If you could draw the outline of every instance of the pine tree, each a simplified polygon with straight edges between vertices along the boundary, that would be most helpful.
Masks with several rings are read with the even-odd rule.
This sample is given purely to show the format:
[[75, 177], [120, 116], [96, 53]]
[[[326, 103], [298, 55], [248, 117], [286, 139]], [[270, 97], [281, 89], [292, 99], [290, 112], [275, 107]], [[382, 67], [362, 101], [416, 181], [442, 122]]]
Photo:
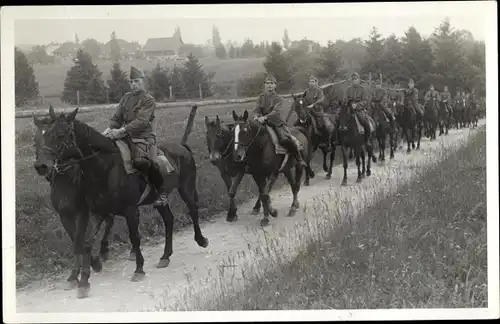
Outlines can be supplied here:
[[382, 59], [384, 46], [383, 45], [384, 40], [376, 27], [373, 27], [370, 33], [369, 40], [365, 42], [366, 49], [368, 53], [368, 59], [364, 63], [361, 69], [361, 72], [364, 77], [367, 77], [370, 72], [375, 75], [377, 75], [382, 72], [383, 63]]
[[339, 54], [333, 43], [334, 42], [329, 41], [327, 47], [322, 49], [318, 63], [320, 64], [320, 68], [317, 71], [318, 77], [330, 81], [328, 82], [333, 82], [338, 76], [339, 70], [342, 63], [342, 59]]
[[64, 88], [61, 97], [61, 101], [73, 104], [77, 104], [77, 91], [79, 91], [81, 104], [97, 104], [105, 102], [105, 88], [104, 83], [101, 78], [102, 74], [99, 70], [97, 66], [93, 64], [91, 56], [80, 49], [75, 60], [75, 65], [71, 67], [67, 74], [64, 84]]
[[184, 87], [184, 91], [187, 97], [191, 99], [195, 98], [199, 98], [199, 85], [201, 85], [203, 98], [212, 96], [211, 86], [211, 82], [214, 74], [206, 74], [203, 69], [203, 66], [199, 62], [199, 61], [194, 55], [190, 54], [184, 64], [184, 68], [182, 72], [182, 78]]
[[221, 45], [221, 39], [220, 34], [218, 29], [214, 24], [212, 31], [212, 42], [213, 46], [217, 48], [217, 47]]
[[38, 82], [36, 81], [33, 68], [29, 65], [28, 61], [24, 53], [16, 47], [15, 50], [15, 102], [16, 106], [20, 106], [25, 104], [27, 100], [34, 99], [38, 96], [39, 92], [38, 86]]
[[111, 59], [115, 62], [119, 61], [121, 57], [121, 52], [119, 44], [117, 38], [116, 33], [113, 31], [111, 35], [110, 46], [110, 51]]
[[155, 69], [153, 69], [151, 76], [151, 80], [150, 89], [152, 94], [157, 101], [159, 101], [169, 97], [169, 92], [170, 82], [168, 76], [168, 70], [162, 68], [159, 63], [158, 63]]
[[431, 71], [433, 67], [433, 58], [432, 49], [428, 40], [424, 40], [414, 27], [410, 27], [405, 33], [405, 37], [403, 37], [403, 55], [406, 69], [407, 69], [405, 77], [406, 81], [411, 77], [415, 82], [415, 86], [418, 88], [426, 87], [430, 79], [430, 75], [429, 71]]
[[184, 86], [182, 78], [183, 70], [180, 66], [176, 65], [174, 65], [174, 66], [170, 73], [169, 77], [172, 88], [173, 95], [176, 99], [185, 98], [186, 96], [185, 92], [184, 91]]
[[266, 72], [272, 74], [276, 77], [277, 81], [277, 91], [287, 91], [291, 89], [293, 85], [293, 83], [286, 59], [282, 51], [281, 46], [277, 42], [273, 42], [266, 58], [264, 65]]
[[405, 75], [407, 74], [407, 70], [405, 66], [403, 55], [403, 49], [402, 44], [396, 36], [392, 34], [385, 40], [384, 45], [384, 52], [382, 58], [383, 66], [382, 64], [383, 81], [385, 82], [394, 83], [398, 82], [400, 83], [405, 81]]
[[121, 69], [119, 62], [115, 62], [110, 72], [111, 79], [107, 80], [108, 86], [108, 97], [109, 101], [117, 104], [126, 92], [130, 91], [130, 87], [127, 81], [127, 73]]
[[283, 49], [284, 47], [287, 51], [290, 45], [290, 39], [288, 34], [288, 30], [286, 28], [284, 31], [284, 36], [282, 40], [283, 40]]
[[234, 46], [232, 45], [230, 45], [228, 53], [228, 56], [232, 59], [234, 59], [236, 56], [236, 50]]

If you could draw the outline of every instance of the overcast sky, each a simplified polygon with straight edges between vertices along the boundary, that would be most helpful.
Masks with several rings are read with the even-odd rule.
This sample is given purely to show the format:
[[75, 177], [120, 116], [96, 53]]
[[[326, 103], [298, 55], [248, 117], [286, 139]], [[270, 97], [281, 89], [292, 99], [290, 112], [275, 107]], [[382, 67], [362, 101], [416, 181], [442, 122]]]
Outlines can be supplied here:
[[[422, 35], [429, 36], [447, 15], [453, 27], [470, 30], [476, 39], [485, 39], [484, 22], [480, 11], [481, 3], [476, 2], [472, 8], [467, 2], [455, 3], [451, 2], [439, 3], [435, 2], [430, 4], [422, 3], [413, 4], [411, 9], [408, 3], [388, 3], [369, 6], [364, 4], [367, 11], [380, 13], [370, 15], [365, 12], [338, 4], [329, 5], [328, 10], [323, 10], [317, 5], [308, 9], [316, 8], [317, 16], [310, 10], [295, 10], [297, 6], [280, 7], [269, 14], [270, 10], [265, 11], [266, 15], [241, 5], [232, 5], [234, 10], [238, 9], [236, 17], [222, 7], [211, 6], [193, 13], [193, 6], [173, 8], [168, 6], [157, 8], [152, 12], [147, 11], [145, 6], [137, 6], [134, 11], [110, 9], [107, 15], [98, 12], [98, 7], [90, 8], [87, 15], [79, 17], [101, 17], [105, 19], [68, 19], [64, 17], [78, 17], [79, 11], [53, 13], [51, 17], [59, 17], [63, 19], [30, 19], [16, 20], [14, 26], [15, 44], [46, 44], [52, 41], [62, 42], [73, 41], [76, 32], [81, 41], [87, 38], [94, 38], [101, 42], [107, 42], [112, 31], [116, 32], [118, 37], [130, 41], [138, 41], [142, 46], [149, 37], [171, 37], [177, 24], [181, 30], [183, 41], [187, 43], [204, 44], [212, 35], [212, 26], [216, 25], [219, 29], [223, 44], [230, 40], [242, 43], [247, 36], [255, 42], [268, 41], [281, 41], [284, 29], [288, 29], [290, 38], [294, 40], [306, 38], [318, 41], [324, 45], [329, 40], [343, 39], [347, 40], [357, 37], [366, 39], [372, 26], [376, 26], [382, 35], [387, 36], [392, 33], [402, 37], [409, 27], [414, 26]], [[122, 19], [126, 17], [138, 17], [139, 12], [142, 17], [152, 17], [144, 19]], [[193, 16], [204, 18], [178, 18]], [[34, 17], [44, 17], [41, 13]]]

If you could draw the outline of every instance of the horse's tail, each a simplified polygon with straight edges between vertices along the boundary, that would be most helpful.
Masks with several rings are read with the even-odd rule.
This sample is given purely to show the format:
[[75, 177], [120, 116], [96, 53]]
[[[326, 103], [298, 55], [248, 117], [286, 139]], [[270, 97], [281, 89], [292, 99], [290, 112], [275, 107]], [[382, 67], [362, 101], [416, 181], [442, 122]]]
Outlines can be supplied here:
[[[181, 140], [181, 145], [185, 146], [186, 147], [185, 145], [190, 134], [192, 130], [194, 124], [194, 120], [197, 112], [197, 105], [193, 105], [191, 109], [191, 111], [188, 120], [185, 130], [185, 131]], [[191, 151], [189, 148], [188, 149]]]

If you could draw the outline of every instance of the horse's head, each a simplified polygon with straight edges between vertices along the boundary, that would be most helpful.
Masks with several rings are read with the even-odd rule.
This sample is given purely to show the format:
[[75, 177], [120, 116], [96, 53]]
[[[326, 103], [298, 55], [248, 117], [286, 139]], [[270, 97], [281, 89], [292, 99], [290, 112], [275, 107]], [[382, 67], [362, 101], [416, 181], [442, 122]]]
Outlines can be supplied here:
[[43, 136], [48, 129], [52, 124], [53, 123], [53, 119], [49, 117], [39, 118], [33, 113], [33, 122], [36, 127], [36, 128], [33, 139], [34, 140], [35, 154], [35, 158], [38, 158], [39, 153], [45, 142], [44, 140], [44, 136]]
[[230, 144], [231, 138], [231, 134], [228, 128], [222, 125], [218, 115], [217, 114], [215, 120], [211, 120], [205, 115], [206, 135], [206, 141], [209, 154], [210, 162], [213, 164], [217, 163], [223, 157], [226, 152], [231, 149]]
[[37, 126], [42, 134], [43, 139], [40, 139], [39, 145], [41, 146], [37, 154], [36, 161], [34, 166], [39, 175], [45, 176], [51, 169], [55, 167], [57, 162], [72, 157], [77, 153], [81, 153], [77, 145], [74, 127], [75, 119], [78, 109], [77, 107], [74, 111], [67, 115], [61, 114], [60, 116], [56, 116], [51, 105], [49, 112], [51, 120], [45, 129], [41, 129]]
[[307, 107], [306, 107], [304, 98], [300, 97], [296, 97], [296, 96], [292, 94], [292, 97], [294, 101], [293, 104], [295, 111], [297, 115], [297, 120], [299, 125], [306, 125], [308, 121], [309, 114], [308, 113]]
[[345, 132], [348, 130], [354, 111], [354, 106], [353, 108], [354, 101], [353, 99], [350, 99], [346, 100], [341, 100], [339, 103], [338, 127], [339, 132]]
[[245, 161], [247, 157], [247, 152], [248, 148], [252, 145], [256, 138], [258, 133], [258, 122], [254, 122], [248, 119], [249, 115], [246, 109], [241, 116], [237, 115], [235, 111], [233, 111], [233, 119], [235, 123], [232, 134], [233, 134], [232, 139], [234, 144], [233, 153], [233, 157], [235, 162], [240, 163]]

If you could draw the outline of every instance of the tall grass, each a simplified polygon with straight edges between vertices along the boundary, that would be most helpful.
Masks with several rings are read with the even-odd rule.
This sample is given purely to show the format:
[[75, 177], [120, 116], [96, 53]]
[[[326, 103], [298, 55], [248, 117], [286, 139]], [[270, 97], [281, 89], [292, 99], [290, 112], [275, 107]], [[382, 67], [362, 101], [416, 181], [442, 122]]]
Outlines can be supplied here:
[[[388, 195], [384, 190], [379, 193], [375, 203], [357, 216], [358, 207], [349, 200], [341, 200], [339, 208], [331, 209], [326, 201], [317, 201], [306, 222], [296, 225], [295, 230], [273, 238], [265, 236], [261, 246], [251, 251], [257, 258], [247, 255], [249, 262], [235, 270], [241, 272], [237, 279], [227, 279], [228, 274], [220, 273], [213, 284], [206, 283], [207, 291], [187, 292], [175, 301], [160, 301], [157, 310], [248, 310], [422, 308], [442, 308], [487, 307], [486, 186], [486, 139], [484, 128], [470, 138], [468, 145], [454, 152], [443, 147], [431, 167], [417, 167], [414, 180]], [[287, 241], [303, 241], [305, 248], [292, 258], [287, 257]], [[230, 261], [222, 269], [235, 269]], [[297, 231], [298, 225], [306, 229]]]

